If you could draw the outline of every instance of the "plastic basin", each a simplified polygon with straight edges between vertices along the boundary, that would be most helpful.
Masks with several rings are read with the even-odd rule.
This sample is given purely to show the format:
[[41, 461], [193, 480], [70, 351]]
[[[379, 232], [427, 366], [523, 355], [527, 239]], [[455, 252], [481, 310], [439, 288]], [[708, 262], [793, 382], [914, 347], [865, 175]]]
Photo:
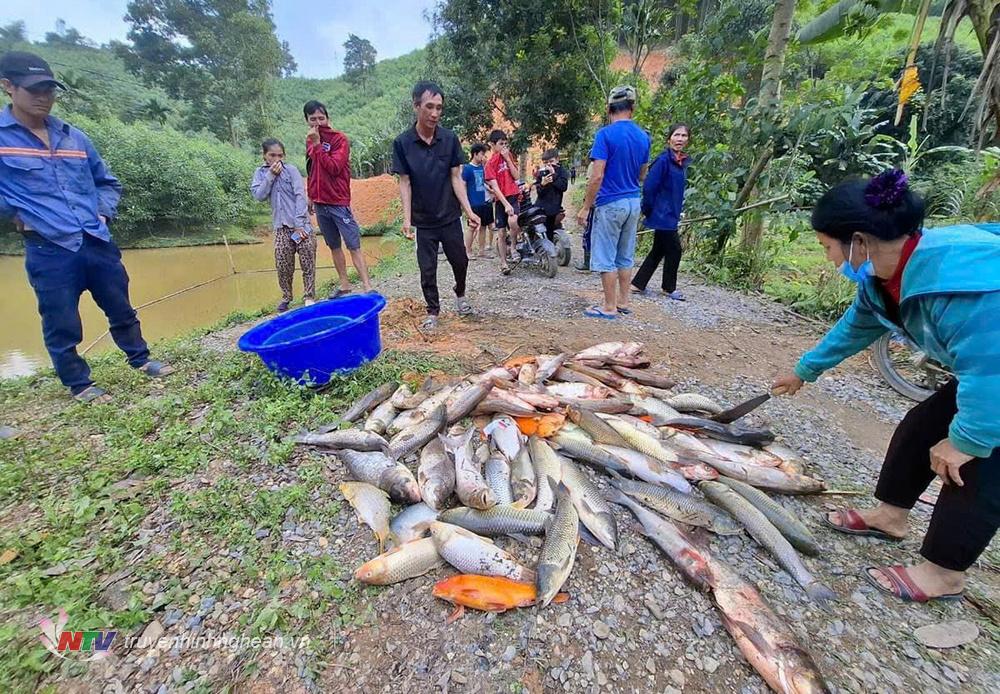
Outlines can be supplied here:
[[385, 298], [379, 294], [369, 293], [320, 302], [285, 313], [254, 327], [241, 336], [238, 346], [243, 351], [257, 354], [271, 371], [281, 376], [293, 379], [302, 384], [323, 385], [335, 374], [349, 372], [376, 358], [381, 351], [379, 314], [387, 304]]

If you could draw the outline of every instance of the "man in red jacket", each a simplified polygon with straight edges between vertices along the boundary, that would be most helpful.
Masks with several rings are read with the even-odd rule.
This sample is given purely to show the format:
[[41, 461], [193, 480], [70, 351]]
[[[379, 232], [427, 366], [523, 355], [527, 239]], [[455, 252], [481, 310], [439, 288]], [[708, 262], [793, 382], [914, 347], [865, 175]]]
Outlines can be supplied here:
[[330, 250], [340, 283], [340, 289], [332, 293], [329, 298], [336, 298], [352, 292], [347, 274], [346, 259], [341, 247], [341, 240], [347, 246], [365, 292], [372, 291], [371, 281], [361, 249], [361, 231], [350, 208], [351, 196], [350, 184], [351, 176], [349, 159], [350, 145], [346, 136], [330, 127], [326, 107], [318, 101], [308, 101], [303, 110], [306, 121], [310, 127], [306, 141], [307, 163], [307, 192], [310, 203], [314, 208], [320, 230]]

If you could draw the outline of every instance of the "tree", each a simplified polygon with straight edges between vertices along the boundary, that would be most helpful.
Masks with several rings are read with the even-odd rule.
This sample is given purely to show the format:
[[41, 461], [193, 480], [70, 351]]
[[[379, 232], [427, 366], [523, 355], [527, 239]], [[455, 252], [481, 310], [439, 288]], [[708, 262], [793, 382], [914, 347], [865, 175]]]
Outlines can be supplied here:
[[[949, 0], [944, 4], [936, 47], [936, 53], [947, 51], [954, 42], [954, 35], [961, 20], [966, 17], [970, 19], [984, 57], [983, 66], [967, 106], [973, 110], [973, 133], [980, 146], [985, 143], [989, 121], [994, 120], [993, 141], [1000, 142], [1000, 0]], [[921, 16], [927, 11], [911, 0], [840, 0], [801, 29], [798, 38], [803, 43], [826, 41], [850, 33], [863, 32], [883, 15], [890, 12], [918, 12], [916, 23], [922, 23]]]
[[130, 0], [125, 19], [132, 26], [127, 36], [131, 44], [115, 43], [114, 48], [129, 70], [138, 75], [148, 84], [158, 84], [172, 97], [186, 99], [192, 107], [186, 121], [194, 129], [205, 128], [237, 146], [243, 138], [258, 139], [269, 131], [275, 79], [296, 69], [286, 45], [277, 40], [269, 0]]
[[4, 50], [8, 50], [16, 44], [28, 42], [25, 22], [21, 20], [12, 22], [0, 27], [0, 46]]
[[562, 147], [583, 138], [592, 126], [592, 116], [610, 86], [609, 65], [615, 53], [620, 26], [620, 3], [615, 0], [540, 0], [531, 3], [483, 2], [476, 0], [447, 0], [439, 5], [434, 21], [441, 39], [431, 48], [432, 74], [442, 77], [447, 93], [447, 116], [466, 136], [480, 135], [494, 126], [496, 115], [514, 126], [513, 148], [520, 149], [532, 141], [542, 140]]
[[56, 20], [55, 31], [45, 33], [45, 42], [51, 45], [82, 46], [90, 46], [94, 44], [87, 39], [76, 29], [71, 27], [67, 27], [65, 20], [60, 18]]
[[652, 49], [663, 40], [667, 28], [672, 18], [671, 13], [656, 0], [637, 0], [624, 8], [622, 15], [622, 40], [633, 61], [632, 71], [633, 79], [637, 79], [641, 74], [642, 68]]
[[173, 112], [170, 106], [161, 102], [156, 97], [151, 97], [141, 104], [138, 109], [138, 113], [142, 118], [155, 121], [161, 125], [165, 124], [167, 117]]
[[364, 86], [373, 72], [376, 61], [376, 50], [369, 40], [361, 38], [352, 33], [343, 45], [345, 49], [344, 66], [345, 78], [353, 84]]

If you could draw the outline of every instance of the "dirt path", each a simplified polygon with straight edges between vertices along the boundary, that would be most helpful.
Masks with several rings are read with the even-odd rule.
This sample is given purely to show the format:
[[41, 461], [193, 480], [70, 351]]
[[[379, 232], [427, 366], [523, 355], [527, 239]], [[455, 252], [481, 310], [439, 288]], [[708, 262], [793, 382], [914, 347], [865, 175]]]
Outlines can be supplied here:
[[[348, 630], [320, 680], [322, 689], [474, 691], [765, 691], [765, 686], [738, 653], [708, 600], [688, 588], [663, 556], [635, 531], [631, 519], [622, 513], [623, 542], [617, 552], [583, 545], [567, 588], [573, 598], [563, 606], [496, 615], [471, 613], [450, 627], [443, 622], [450, 608], [430, 596], [433, 575], [374, 592], [366, 625]], [[910, 538], [897, 546], [836, 536], [819, 528], [820, 514], [842, 503], [867, 503], [890, 432], [909, 404], [882, 385], [864, 358], [859, 356], [795, 398], [769, 402], [752, 418], [771, 427], [800, 452], [831, 488], [864, 491], [865, 496], [788, 498], [783, 501], [816, 531], [827, 551], [810, 565], [831, 583], [841, 600], [827, 612], [817, 609], [765, 553], [747, 539], [695, 535], [754, 581], [812, 652], [832, 685], [839, 691], [995, 691], [999, 686], [996, 630], [970, 603], [948, 607], [906, 606], [878, 594], [857, 577], [862, 565], [905, 562], [915, 557], [930, 508], [918, 505]], [[392, 299], [382, 318], [384, 342], [390, 348], [430, 350], [486, 364], [511, 354], [574, 350], [603, 340], [638, 340], [688, 388], [734, 403], [759, 392], [817, 338], [816, 327], [792, 317], [776, 305], [684, 279], [688, 303], [639, 298], [633, 317], [613, 323], [584, 318], [581, 311], [596, 300], [597, 278], [565, 268], [551, 281], [521, 269], [503, 279], [490, 262], [476, 261], [471, 265], [469, 296], [478, 314], [467, 320], [446, 313], [436, 334], [424, 335], [416, 328], [424, 314], [416, 278], [407, 276], [384, 281], [379, 289]], [[927, 623], [959, 618], [976, 621], [984, 632], [972, 646], [942, 653], [926, 649], [913, 639], [913, 629]], [[358, 541], [346, 544], [344, 562], [360, 562], [373, 553], [370, 539], [349, 514], [342, 514], [345, 530]], [[972, 588], [996, 598], [998, 585], [995, 567], [972, 569]], [[511, 551], [532, 558], [538, 549], [510, 543]], [[443, 288], [450, 286], [450, 269], [442, 261], [439, 274]], [[443, 291], [443, 306], [450, 307], [451, 298]]]

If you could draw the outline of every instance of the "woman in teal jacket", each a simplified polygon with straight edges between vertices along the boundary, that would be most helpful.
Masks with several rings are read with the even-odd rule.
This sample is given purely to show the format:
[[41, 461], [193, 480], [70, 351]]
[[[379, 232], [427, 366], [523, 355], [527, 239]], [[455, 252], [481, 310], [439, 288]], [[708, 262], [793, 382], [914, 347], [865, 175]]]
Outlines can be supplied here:
[[869, 181], [848, 181], [829, 190], [815, 206], [811, 222], [829, 260], [841, 266], [841, 271], [860, 285], [854, 303], [817, 346], [802, 356], [792, 373], [778, 378], [772, 387], [776, 394], [793, 394], [807, 381], [815, 381], [821, 373], [866, 348], [889, 329], [901, 331], [922, 350], [955, 374], [955, 380], [909, 411], [891, 438], [875, 492], [879, 505], [868, 510], [846, 509], [831, 513], [824, 521], [839, 532], [896, 540], [906, 535], [909, 511], [936, 475], [944, 482], [920, 551], [925, 561], [912, 566], [867, 567], [862, 576], [879, 589], [908, 601], [924, 602], [934, 599], [959, 599], [965, 586], [965, 572], [988, 546], [1000, 523], [1000, 297], [1000, 224], [969, 224], [922, 230], [924, 203], [909, 190], [904, 173], [890, 170]]

